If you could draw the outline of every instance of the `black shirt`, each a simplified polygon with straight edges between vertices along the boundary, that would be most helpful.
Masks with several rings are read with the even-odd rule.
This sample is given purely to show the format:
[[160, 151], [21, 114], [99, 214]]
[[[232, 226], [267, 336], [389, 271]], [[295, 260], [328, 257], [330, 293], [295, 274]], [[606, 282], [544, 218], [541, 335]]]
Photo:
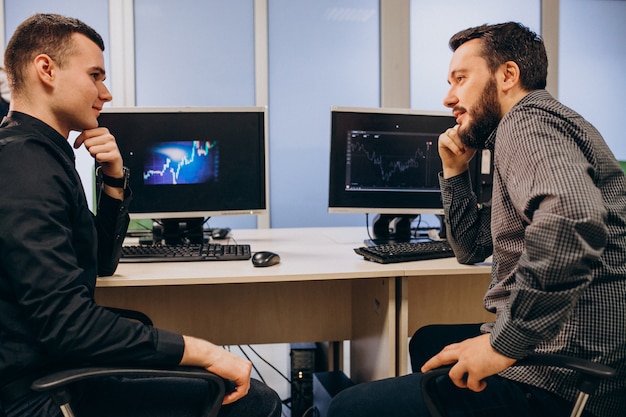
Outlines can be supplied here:
[[179, 363], [184, 348], [182, 336], [126, 320], [95, 304], [94, 294], [97, 275], [113, 275], [120, 256], [122, 242], [128, 223], [128, 198], [122, 202], [101, 193], [96, 216], [89, 210], [80, 179], [75, 169], [74, 152], [68, 141], [46, 123], [22, 113], [11, 112], [0, 126], [0, 386], [24, 375], [35, 374], [51, 366], [60, 364], [124, 362], [141, 362], [167, 365]]

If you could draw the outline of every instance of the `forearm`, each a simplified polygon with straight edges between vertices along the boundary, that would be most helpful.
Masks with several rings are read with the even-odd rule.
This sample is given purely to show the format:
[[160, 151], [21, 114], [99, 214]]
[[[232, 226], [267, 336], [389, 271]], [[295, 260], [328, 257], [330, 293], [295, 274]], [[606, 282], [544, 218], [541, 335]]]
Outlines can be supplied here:
[[98, 276], [108, 276], [114, 273], [121, 255], [121, 248], [129, 224], [128, 207], [131, 197], [128, 191], [123, 202], [105, 195], [101, 195], [98, 206], [98, 213], [95, 220], [98, 237]]
[[184, 345], [184, 349], [180, 365], [187, 366], [197, 366], [202, 367], [227, 379], [233, 380], [237, 380], [243, 377], [249, 378], [252, 366], [250, 362], [208, 341], [194, 337], [183, 335]]
[[208, 341], [189, 336], [183, 336], [185, 346], [180, 365], [187, 366], [199, 366], [204, 368], [227, 380], [234, 382], [236, 388], [231, 392], [226, 394], [224, 401], [225, 404], [235, 401], [247, 394], [250, 387], [250, 377], [252, 369], [252, 364], [248, 361], [225, 350]]
[[221, 348], [207, 341], [189, 336], [183, 336], [184, 344], [184, 350], [180, 365], [187, 366], [197, 366], [205, 368], [211, 367], [219, 358]]
[[491, 255], [493, 248], [490, 230], [491, 214], [490, 205], [479, 206], [475, 195], [472, 191], [469, 173], [465, 172], [448, 180], [440, 176], [440, 180], [447, 232], [447, 237], [453, 248], [456, 256], [460, 263], [469, 264], [482, 261]]

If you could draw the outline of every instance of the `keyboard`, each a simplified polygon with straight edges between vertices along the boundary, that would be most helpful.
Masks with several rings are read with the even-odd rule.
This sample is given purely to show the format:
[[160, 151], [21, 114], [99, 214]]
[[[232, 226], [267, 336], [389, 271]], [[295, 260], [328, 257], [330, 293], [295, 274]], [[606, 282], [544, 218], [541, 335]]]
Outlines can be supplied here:
[[251, 254], [250, 245], [244, 244], [225, 244], [207, 243], [205, 244], [187, 244], [171, 245], [165, 244], [143, 245], [131, 245], [122, 247], [122, 255], [120, 262], [124, 263], [139, 262], [168, 262], [191, 261], [217, 261], [240, 260], [247, 260], [251, 258]]
[[402, 242], [381, 244], [356, 248], [353, 250], [358, 254], [364, 257], [364, 259], [384, 264], [389, 263], [405, 262], [421, 260], [425, 260], [452, 257], [455, 256], [451, 247], [447, 241], [443, 240], [440, 241]]

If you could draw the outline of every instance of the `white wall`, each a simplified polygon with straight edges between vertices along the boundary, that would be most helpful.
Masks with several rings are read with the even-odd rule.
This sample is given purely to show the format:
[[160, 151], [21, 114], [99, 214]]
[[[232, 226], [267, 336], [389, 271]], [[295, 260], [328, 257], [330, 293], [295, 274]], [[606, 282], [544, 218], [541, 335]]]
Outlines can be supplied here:
[[623, 44], [626, 37], [626, 1], [604, 0], [561, 0], [561, 17], [559, 38], [560, 52], [559, 83], [559, 100], [581, 114], [597, 127], [618, 159], [626, 162], [626, 141], [624, 137], [620, 103], [626, 95], [626, 80], [619, 75], [619, 68], [626, 66], [626, 49]]

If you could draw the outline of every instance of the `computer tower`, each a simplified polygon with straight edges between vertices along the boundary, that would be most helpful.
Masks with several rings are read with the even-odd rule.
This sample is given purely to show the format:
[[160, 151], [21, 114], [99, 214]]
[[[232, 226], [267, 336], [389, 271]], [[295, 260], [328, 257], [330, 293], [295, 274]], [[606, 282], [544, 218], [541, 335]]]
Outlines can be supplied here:
[[328, 372], [317, 372], [313, 374], [313, 404], [317, 412], [317, 417], [326, 417], [331, 400], [342, 390], [355, 384], [341, 371], [330, 371]]
[[291, 417], [303, 417], [306, 411], [313, 406], [313, 374], [315, 370], [316, 343], [296, 343], [290, 345], [291, 369]]

